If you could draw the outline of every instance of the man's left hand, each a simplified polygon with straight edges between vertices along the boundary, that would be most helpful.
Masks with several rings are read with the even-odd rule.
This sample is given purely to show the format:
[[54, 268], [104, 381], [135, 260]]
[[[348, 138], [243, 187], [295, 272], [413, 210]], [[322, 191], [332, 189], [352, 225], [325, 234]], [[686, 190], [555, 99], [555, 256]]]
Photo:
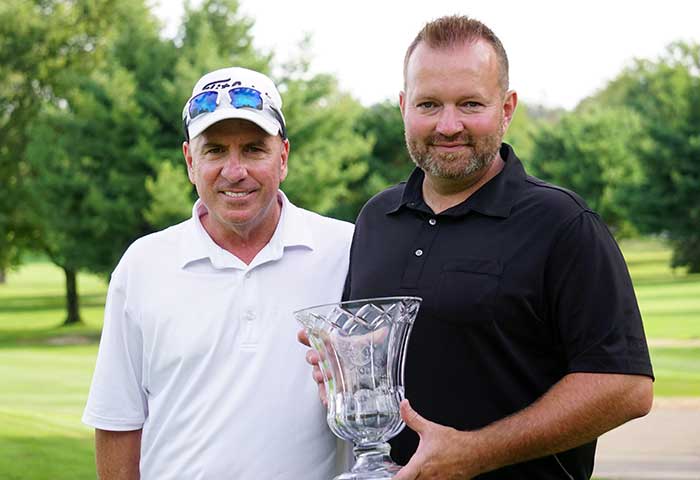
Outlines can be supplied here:
[[409, 462], [395, 475], [394, 480], [432, 480], [462, 480], [471, 478], [479, 473], [477, 468], [472, 463], [469, 458], [469, 446], [475, 439], [473, 434], [469, 432], [464, 432], [429, 421], [422, 417], [412, 408], [407, 400], [403, 400], [400, 407], [401, 415], [407, 426], [419, 434], [420, 440], [418, 448]]

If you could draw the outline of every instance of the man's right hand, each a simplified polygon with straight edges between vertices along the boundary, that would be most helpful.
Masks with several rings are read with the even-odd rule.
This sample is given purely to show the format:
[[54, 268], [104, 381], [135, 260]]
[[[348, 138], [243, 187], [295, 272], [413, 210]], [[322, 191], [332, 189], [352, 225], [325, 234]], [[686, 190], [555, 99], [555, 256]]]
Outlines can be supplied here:
[[324, 406], [328, 407], [328, 402], [324, 382], [324, 376], [319, 366], [321, 359], [320, 354], [315, 349], [311, 348], [310, 342], [305, 330], [301, 329], [298, 333], [297, 337], [299, 342], [310, 348], [306, 354], [306, 360], [312, 367], [312, 379], [316, 382], [318, 387], [319, 397]]

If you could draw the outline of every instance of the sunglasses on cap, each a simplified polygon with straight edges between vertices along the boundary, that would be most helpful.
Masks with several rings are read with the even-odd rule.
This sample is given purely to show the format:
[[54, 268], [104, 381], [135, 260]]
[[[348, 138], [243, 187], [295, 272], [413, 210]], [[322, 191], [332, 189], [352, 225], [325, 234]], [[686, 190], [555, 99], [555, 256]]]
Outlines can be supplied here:
[[[189, 141], [189, 137], [187, 127], [190, 121], [205, 113], [210, 113], [215, 111], [220, 103], [220, 93], [223, 91], [215, 90], [201, 92], [190, 99], [187, 110], [188, 115], [184, 122], [185, 132], [186, 137]], [[262, 111], [266, 105], [261, 92], [255, 89], [247, 87], [238, 87], [228, 90], [230, 105], [236, 109], [243, 108], [249, 108]], [[283, 118], [278, 110], [271, 104], [267, 102], [267, 105], [280, 126], [282, 139], [286, 139], [286, 129]]]

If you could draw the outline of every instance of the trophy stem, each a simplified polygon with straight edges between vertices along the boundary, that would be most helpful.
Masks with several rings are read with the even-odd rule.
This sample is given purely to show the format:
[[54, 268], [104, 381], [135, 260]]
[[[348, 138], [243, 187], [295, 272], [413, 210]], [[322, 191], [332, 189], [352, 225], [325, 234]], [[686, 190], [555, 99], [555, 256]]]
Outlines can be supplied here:
[[402, 468], [393, 461], [390, 456], [390, 445], [385, 442], [353, 446], [353, 453], [356, 461], [350, 472], [338, 476], [333, 480], [372, 480], [391, 479]]

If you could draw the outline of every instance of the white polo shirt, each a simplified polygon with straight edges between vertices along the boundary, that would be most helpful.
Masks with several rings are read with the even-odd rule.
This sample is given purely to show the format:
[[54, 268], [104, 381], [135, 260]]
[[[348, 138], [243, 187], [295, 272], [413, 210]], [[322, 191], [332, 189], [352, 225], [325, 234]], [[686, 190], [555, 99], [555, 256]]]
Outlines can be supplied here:
[[283, 202], [281, 218], [272, 239], [249, 265], [214, 243], [200, 223], [199, 216], [207, 208], [199, 201], [194, 204], [192, 219], [135, 241], [127, 250], [111, 277], [97, 362], [83, 421], [96, 428], [115, 431], [142, 429], [141, 478], [147, 480], [188, 479], [330, 479], [336, 472], [336, 440], [325, 423], [325, 414], [305, 360], [305, 348], [295, 340], [299, 326], [291, 312], [307, 306], [340, 301], [348, 264], [348, 255], [353, 226], [293, 206], [280, 191]]

